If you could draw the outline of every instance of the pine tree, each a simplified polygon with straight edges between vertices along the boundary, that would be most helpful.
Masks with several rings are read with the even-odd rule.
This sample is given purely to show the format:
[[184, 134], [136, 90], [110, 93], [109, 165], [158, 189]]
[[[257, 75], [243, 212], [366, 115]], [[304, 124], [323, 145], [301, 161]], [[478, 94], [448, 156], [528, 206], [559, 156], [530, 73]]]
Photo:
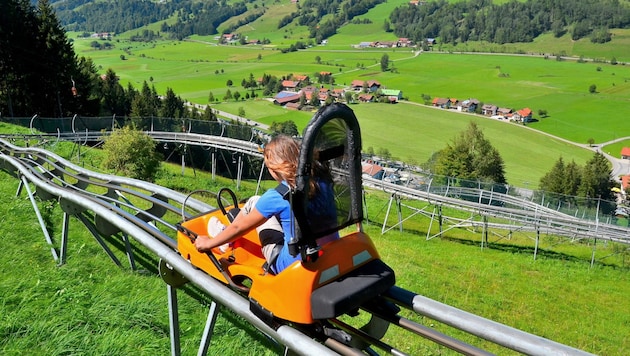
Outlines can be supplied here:
[[566, 169], [562, 156], [556, 162], [550, 171], [543, 176], [540, 180], [539, 189], [547, 192], [558, 193], [562, 194], [565, 190], [564, 185], [565, 173]]
[[127, 98], [127, 94], [121, 84], [120, 84], [115, 72], [110, 67], [103, 77], [100, 88], [101, 106], [104, 114], [113, 115], [126, 116], [128, 114], [127, 106], [124, 104], [131, 101]]
[[77, 59], [72, 46], [58, 20], [48, 0], [39, 0], [36, 7], [31, 6], [29, 0], [3, 0], [0, 5], [0, 111], [6, 112], [11, 116], [29, 116], [35, 114], [43, 116], [69, 116], [75, 113], [90, 114], [98, 113], [96, 86], [96, 70], [92, 62], [83, 58]]
[[439, 152], [438, 157], [434, 165], [434, 172], [440, 175], [469, 180], [477, 180], [502, 184], [506, 183], [504, 168], [504, 163], [499, 153], [484, 136], [483, 133], [474, 122], [470, 122], [468, 128], [453, 139], [452, 143], [448, 144], [446, 148]]
[[34, 47], [37, 51], [36, 57], [37, 65], [32, 66], [32, 73], [38, 81], [37, 85], [33, 85], [31, 89], [38, 94], [37, 99], [33, 103], [42, 113], [61, 117], [72, 115], [75, 108], [72, 88], [73, 75], [78, 74], [77, 59], [72, 46], [58, 20], [48, 0], [39, 0], [37, 5], [36, 14], [38, 23]]
[[578, 191], [579, 196], [590, 198], [600, 198], [604, 200], [612, 200], [612, 195], [611, 188], [616, 184], [610, 179], [611, 171], [608, 160], [600, 153], [596, 152], [592, 158], [587, 162], [583, 170], [581, 181]]

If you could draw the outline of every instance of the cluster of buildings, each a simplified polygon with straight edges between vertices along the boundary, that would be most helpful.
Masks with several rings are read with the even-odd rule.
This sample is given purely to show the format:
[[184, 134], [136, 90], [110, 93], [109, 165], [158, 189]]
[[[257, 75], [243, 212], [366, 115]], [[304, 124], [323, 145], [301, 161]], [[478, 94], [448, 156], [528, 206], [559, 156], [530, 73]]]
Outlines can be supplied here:
[[480, 112], [482, 115], [497, 119], [518, 122], [522, 122], [526, 123], [532, 121], [532, 110], [526, 107], [519, 110], [515, 110], [510, 108], [501, 107], [491, 104], [481, 104], [479, 100], [475, 99], [470, 99], [460, 100], [453, 98], [441, 98], [437, 97], [432, 100], [432, 106], [447, 109], [455, 110], [459, 112], [466, 112], [473, 113]]
[[[285, 107], [289, 109], [300, 109], [302, 97], [308, 102], [312, 102], [314, 95], [318, 98], [321, 105], [331, 99], [335, 101], [344, 101], [348, 92], [352, 93], [353, 97], [360, 102], [373, 102], [384, 96], [390, 103], [394, 103], [402, 99], [402, 91], [398, 90], [382, 88], [382, 84], [375, 80], [362, 81], [364, 80], [353, 80], [349, 87], [343, 88], [330, 89], [324, 86], [315, 86], [311, 84], [309, 76], [303, 75], [293, 75], [290, 79], [282, 81], [282, 90], [273, 99], [274, 103]], [[330, 75], [330, 72], [320, 72], [322, 76]]]

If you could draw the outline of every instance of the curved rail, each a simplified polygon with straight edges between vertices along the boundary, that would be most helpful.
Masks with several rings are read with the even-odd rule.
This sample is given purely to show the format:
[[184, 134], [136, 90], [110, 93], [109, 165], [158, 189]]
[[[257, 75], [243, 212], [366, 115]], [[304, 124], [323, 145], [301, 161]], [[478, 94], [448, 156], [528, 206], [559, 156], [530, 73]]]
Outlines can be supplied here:
[[[76, 165], [55, 154], [39, 148], [22, 148], [0, 140], [0, 168], [17, 178], [28, 191], [36, 210], [33, 196], [37, 195], [41, 199], [58, 199], [64, 213], [76, 216], [93, 234], [105, 249], [106, 245], [101, 237], [120, 233], [129, 235], [152, 252], [185, 281], [190, 281], [220, 304], [233, 310], [259, 329], [296, 353], [308, 355], [337, 353], [348, 355], [357, 353], [356, 345], [346, 345], [327, 335], [313, 334], [312, 330], [302, 329], [298, 326], [280, 325], [276, 328], [271, 328], [251, 313], [247, 301], [229, 288], [193, 267], [176, 252], [176, 243], [173, 238], [176, 228], [168, 219], [178, 217], [182, 213], [184, 205], [192, 209], [194, 214], [210, 210], [212, 206], [183, 194], [151, 183], [117, 176], [93, 172]], [[411, 292], [393, 288], [388, 297], [392, 303], [451, 325], [506, 347], [529, 354], [547, 354], [550, 350], [557, 354], [587, 355], [588, 353], [499, 324], [448, 306], [441, 305], [437, 307]], [[372, 314], [372, 323], [378, 332], [367, 333], [344, 324], [337, 320], [330, 321], [365, 344], [372, 345], [399, 356], [404, 353], [378, 340], [380, 333], [384, 334], [383, 323], [396, 325], [414, 334], [427, 338], [466, 355], [488, 355], [488, 353], [406, 319], [378, 306], [367, 306], [365, 310]], [[474, 320], [475, 328], [469, 328], [461, 323], [461, 319]], [[484, 333], [484, 326], [492, 326], [492, 334]], [[177, 339], [175, 332], [177, 328], [171, 325], [172, 339]], [[178, 346], [172, 344], [173, 354], [177, 354]], [[30, 184], [36, 187], [35, 193], [30, 193]], [[419, 308], [417, 304], [431, 305], [427, 308]], [[162, 276], [168, 284], [169, 277], [164, 277], [161, 263]], [[114, 254], [110, 250], [109, 255], [115, 260]], [[536, 343], [526, 342], [534, 338]], [[229, 140], [224, 145], [233, 145]]]
[[[574, 238], [597, 238], [626, 244], [630, 244], [630, 228], [602, 222], [597, 217], [595, 220], [585, 219], [563, 213], [557, 210], [543, 206], [522, 197], [475, 188], [453, 187], [445, 187], [441, 190], [428, 184], [422, 190], [364, 176], [363, 181], [365, 186], [412, 199], [424, 201], [434, 205], [445, 206], [501, 220], [505, 223], [496, 223], [491, 226], [511, 230], [536, 231]], [[261, 158], [260, 146], [252, 142], [224, 137], [191, 133], [147, 131], [157, 141], [165, 143], [175, 143], [214, 148]], [[78, 142], [102, 140], [103, 132], [86, 132], [82, 134], [65, 133], [32, 135], [16, 135], [50, 141], [64, 140]], [[468, 197], [468, 199], [460, 199], [455, 196]]]

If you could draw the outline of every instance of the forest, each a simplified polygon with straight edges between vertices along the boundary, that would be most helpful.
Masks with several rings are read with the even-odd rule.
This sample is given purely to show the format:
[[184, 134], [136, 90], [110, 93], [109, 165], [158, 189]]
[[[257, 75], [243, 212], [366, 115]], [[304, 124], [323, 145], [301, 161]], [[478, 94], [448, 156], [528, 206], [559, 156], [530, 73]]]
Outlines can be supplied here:
[[182, 39], [193, 34], [204, 35], [215, 34], [218, 25], [228, 19], [241, 14], [248, 10], [244, 2], [239, 2], [232, 5], [224, 1], [208, 1], [200, 2], [188, 0], [177, 0], [158, 2], [138, 0], [109, 1], [68, 0], [70, 1], [59, 1], [52, 4], [62, 25], [69, 31], [111, 32], [119, 33], [135, 29], [152, 23], [161, 22], [177, 13], [177, 22], [170, 26], [163, 23], [162, 31], [167, 32], [172, 39]]
[[[616, 0], [540, 0], [512, 1], [498, 5], [489, 0], [476, 0], [453, 2], [439, 0], [423, 2], [418, 5], [406, 4], [395, 9], [386, 21], [385, 26], [388, 31], [392, 31], [399, 37], [405, 37], [422, 44], [427, 38], [437, 38], [442, 43], [454, 43], [472, 41], [486, 41], [499, 44], [531, 41], [542, 33], [551, 32], [558, 38], [569, 32], [573, 40], [588, 37], [595, 43], [603, 43], [611, 40], [610, 28], [627, 28], [630, 24], [630, 9]], [[208, 35], [217, 34], [217, 28], [224, 21], [247, 12], [249, 6], [251, 14], [238, 22], [244, 26], [246, 20], [253, 21], [264, 14], [265, 6], [256, 4], [250, 5], [243, 2], [175, 0], [162, 2], [136, 0], [114, 1], [70, 0], [51, 2], [65, 30], [121, 33], [153, 23], [161, 23], [161, 33], [166, 38], [180, 40], [191, 35]], [[297, 11], [277, 20], [279, 29], [292, 23], [309, 28], [310, 37], [318, 43], [335, 34], [339, 28], [364, 14], [384, 0], [306, 0], [299, 3]], [[164, 21], [176, 13], [176, 23], [169, 25]], [[225, 31], [236, 30], [233, 26]]]
[[552, 32], [554, 36], [560, 37], [569, 32], [573, 41], [590, 36], [591, 42], [600, 43], [611, 41], [610, 28], [627, 28], [630, 24], [630, 9], [615, 0], [530, 0], [523, 2], [511, 1], [501, 5], [494, 5], [491, 0], [474, 0], [450, 3], [445, 0], [427, 2], [420, 6], [406, 5], [399, 7], [392, 12], [389, 18], [389, 24], [398, 36], [408, 38], [417, 43], [422, 43], [428, 38], [438, 38], [441, 43], [454, 43], [472, 41], [486, 41], [500, 44], [522, 42], [530, 42], [543, 33]]

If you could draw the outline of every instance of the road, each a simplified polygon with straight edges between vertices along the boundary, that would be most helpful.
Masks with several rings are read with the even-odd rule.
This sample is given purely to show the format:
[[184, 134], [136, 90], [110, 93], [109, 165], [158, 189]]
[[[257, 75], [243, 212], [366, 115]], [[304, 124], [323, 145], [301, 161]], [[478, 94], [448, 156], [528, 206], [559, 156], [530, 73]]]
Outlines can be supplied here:
[[[617, 181], [621, 175], [626, 175], [630, 174], [630, 160], [618, 158], [611, 155], [610, 153], [602, 151], [602, 147], [611, 144], [626, 140], [630, 140], [630, 136], [621, 137], [609, 141], [591, 145], [578, 143], [528, 126], [521, 126], [526, 129], [534, 131], [538, 133], [566, 143], [590, 150], [594, 152], [598, 152], [604, 156], [612, 164], [611, 177]], [[417, 105], [430, 108], [433, 108], [437, 110], [449, 110], [413, 102], [405, 101], [401, 101], [398, 103]], [[452, 112], [479, 117], [486, 117], [472, 113], [459, 112], [451, 110]], [[511, 124], [508, 121], [500, 121], [509, 124]]]

